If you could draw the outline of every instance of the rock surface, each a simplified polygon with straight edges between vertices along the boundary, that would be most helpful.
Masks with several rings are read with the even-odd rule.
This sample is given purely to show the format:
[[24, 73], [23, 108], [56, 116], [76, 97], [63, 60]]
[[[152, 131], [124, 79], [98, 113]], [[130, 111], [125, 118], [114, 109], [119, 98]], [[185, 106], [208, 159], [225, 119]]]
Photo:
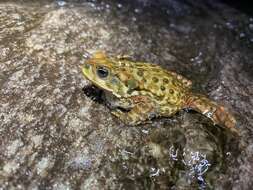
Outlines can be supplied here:
[[[60, 1], [25, 1], [18, 3], [10, 1], [0, 3], [0, 189], [151, 189], [251, 189], [253, 182], [253, 71], [252, 67], [253, 53], [253, 19], [237, 11], [215, 1], [181, 1], [167, 0], [156, 4], [150, 0], [140, 0], [133, 4], [115, 3], [108, 1], [74, 1], [70, 2]], [[196, 113], [182, 111], [173, 117], [157, 119], [150, 124], [134, 127], [125, 126], [120, 121], [113, 117], [103, 103], [94, 100], [86, 94], [84, 88], [88, 88], [89, 84], [83, 77], [80, 71], [80, 65], [86, 60], [82, 55], [87, 51], [92, 52], [102, 50], [112, 55], [129, 54], [135, 59], [160, 64], [165, 68], [181, 73], [193, 81], [195, 90], [207, 94], [213, 99], [227, 106], [236, 116], [241, 137], [237, 138], [233, 137], [227, 132], [211, 124], [209, 120]]]

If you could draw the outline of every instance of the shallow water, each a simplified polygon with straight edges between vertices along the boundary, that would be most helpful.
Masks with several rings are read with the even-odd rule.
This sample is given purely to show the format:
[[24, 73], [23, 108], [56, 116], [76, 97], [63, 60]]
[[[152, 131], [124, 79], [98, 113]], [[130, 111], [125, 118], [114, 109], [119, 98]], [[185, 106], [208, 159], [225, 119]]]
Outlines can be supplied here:
[[[160, 1], [156, 3], [148, 0], [131, 2], [97, 1], [25, 1], [21, 2], [7, 1], [0, 3], [0, 168], [0, 189], [251, 189], [253, 173], [253, 125], [252, 109], [253, 81], [252, 59], [253, 35], [253, 19], [242, 13], [215, 1], [198, 2], [194, 1]], [[194, 82], [193, 90], [203, 93], [232, 110], [237, 119], [241, 137], [234, 137], [227, 131], [215, 126], [206, 118], [194, 112], [181, 111], [171, 118], [161, 118], [137, 127], [126, 126], [111, 115], [109, 110], [100, 98], [100, 91], [89, 87], [89, 83], [83, 77], [80, 71], [80, 66], [85, 60], [86, 55], [101, 49], [111, 55], [130, 54], [133, 59], [160, 64], [164, 68], [183, 74]]]

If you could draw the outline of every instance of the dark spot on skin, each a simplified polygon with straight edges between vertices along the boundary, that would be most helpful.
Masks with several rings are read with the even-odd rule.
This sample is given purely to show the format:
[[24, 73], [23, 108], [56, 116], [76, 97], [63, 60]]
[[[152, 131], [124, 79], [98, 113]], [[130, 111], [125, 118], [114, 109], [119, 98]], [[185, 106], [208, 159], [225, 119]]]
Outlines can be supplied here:
[[172, 80], [172, 84], [176, 86], [177, 86], [177, 85], [175, 80]]
[[166, 89], [164, 88], [166, 87], [162, 86], [159, 88], [163, 91]]
[[166, 77], [165, 79], [164, 77], [163, 82], [167, 84], [169, 81]]
[[138, 70], [137, 73], [138, 76], [142, 77], [144, 73], [143, 70]]
[[162, 101], [164, 97], [165, 96], [155, 96], [155, 99], [158, 101]]
[[176, 108], [172, 108], [171, 110], [171, 114], [172, 113], [176, 112], [177, 109]]
[[169, 93], [172, 94], [174, 94], [174, 90], [173, 89], [169, 89]]
[[154, 77], [152, 78], [153, 82], [157, 83], [159, 80], [158, 78]]

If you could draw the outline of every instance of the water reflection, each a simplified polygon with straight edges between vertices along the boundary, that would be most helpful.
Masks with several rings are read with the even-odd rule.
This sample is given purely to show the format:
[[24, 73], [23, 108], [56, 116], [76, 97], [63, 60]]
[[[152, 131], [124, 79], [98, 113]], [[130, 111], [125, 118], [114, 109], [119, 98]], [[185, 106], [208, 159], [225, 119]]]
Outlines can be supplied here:
[[66, 5], [66, 2], [62, 0], [58, 0], [56, 1], [57, 5], [61, 7]]
[[198, 151], [191, 151], [188, 149], [184, 149], [182, 153], [181, 153], [183, 158], [180, 161], [179, 156], [180, 158], [179, 153], [180, 150], [172, 145], [170, 148], [169, 154], [172, 160], [176, 161], [181, 162], [186, 166], [186, 172], [189, 178], [189, 181], [192, 181], [197, 180], [200, 189], [205, 189], [206, 185], [204, 174], [206, 173], [211, 165], [207, 159], [205, 154], [202, 153]]

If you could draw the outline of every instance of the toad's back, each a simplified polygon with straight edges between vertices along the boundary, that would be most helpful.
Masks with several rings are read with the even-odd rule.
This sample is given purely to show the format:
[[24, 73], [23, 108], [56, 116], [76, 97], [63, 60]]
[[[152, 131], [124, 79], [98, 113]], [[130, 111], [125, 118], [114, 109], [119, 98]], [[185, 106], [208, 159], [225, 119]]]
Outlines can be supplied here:
[[[175, 106], [180, 105], [184, 102], [185, 96], [191, 87], [191, 82], [182, 76], [173, 72], [161, 68], [161, 67], [154, 64], [146, 63], [142, 62], [120, 61], [120, 66], [118, 72], [126, 76], [120, 78], [127, 78], [128, 82], [135, 81], [138, 83], [138, 91], [132, 92], [136, 95], [147, 95], [154, 99], [158, 103], [161, 105], [171, 105]], [[119, 64], [119, 61], [116, 62]]]

